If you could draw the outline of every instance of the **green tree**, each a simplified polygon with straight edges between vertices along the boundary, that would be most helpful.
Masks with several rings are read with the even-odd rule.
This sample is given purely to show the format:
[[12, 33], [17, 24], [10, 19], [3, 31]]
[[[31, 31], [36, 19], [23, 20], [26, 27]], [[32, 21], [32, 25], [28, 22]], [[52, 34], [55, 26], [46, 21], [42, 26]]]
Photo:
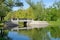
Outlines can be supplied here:
[[36, 5], [34, 2], [30, 2], [33, 0], [29, 0], [25, 1], [30, 5], [30, 8], [31, 6], [35, 15], [35, 20], [41, 20], [43, 18], [41, 17], [44, 12], [44, 6], [43, 1], [39, 0], [41, 1], [36, 3]]
[[1, 22], [7, 14], [7, 12], [10, 12], [14, 6], [23, 6], [23, 4], [18, 0], [1, 0], [0, 3], [0, 16]]
[[[16, 17], [14, 18], [25, 18], [30, 19], [28, 18], [34, 19], [35, 18], [32, 8], [29, 8], [25, 10], [21, 10], [21, 9], [13, 13], [15, 14], [11, 15], [14, 17], [12, 18]], [[14, 15], [15, 16], [13, 16], [13, 15]]]
[[59, 20], [60, 18], [60, 0], [57, 2], [55, 1], [53, 5], [53, 7], [55, 7], [57, 11], [57, 13], [56, 13], [58, 17]]

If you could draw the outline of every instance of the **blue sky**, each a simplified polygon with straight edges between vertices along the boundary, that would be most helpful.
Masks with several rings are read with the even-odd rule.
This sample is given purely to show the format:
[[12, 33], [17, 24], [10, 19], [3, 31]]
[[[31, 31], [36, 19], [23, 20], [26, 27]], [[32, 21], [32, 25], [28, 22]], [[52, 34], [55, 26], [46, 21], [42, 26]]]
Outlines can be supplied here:
[[[54, 2], [55, 0], [43, 0], [43, 2], [45, 5], [45, 7], [47, 7], [51, 6]], [[22, 3], [23, 1], [24, 7], [22, 8], [26, 9], [30, 6], [24, 1], [26, 0], [21, 0]], [[20, 8], [18, 7], [14, 7], [13, 10], [18, 10]], [[40, 0], [31, 0], [34, 2], [38, 2]], [[59, 0], [56, 0], [57, 1]]]

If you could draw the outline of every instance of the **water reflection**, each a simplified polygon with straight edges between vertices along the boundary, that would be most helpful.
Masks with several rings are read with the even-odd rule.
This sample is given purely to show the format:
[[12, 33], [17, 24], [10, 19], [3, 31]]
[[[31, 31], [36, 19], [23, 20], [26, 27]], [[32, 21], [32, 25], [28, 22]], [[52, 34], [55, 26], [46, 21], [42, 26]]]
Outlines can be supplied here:
[[[31, 40], [32, 39], [32, 40], [60, 40], [60, 28], [59, 27], [48, 27], [48, 28], [40, 28], [40, 29], [37, 29], [36, 28], [31, 30], [21, 30], [21, 31], [19, 31], [20, 33], [17, 32], [10, 32], [8, 33], [8, 37], [10, 37], [12, 40]], [[23, 34], [20, 34], [20, 33], [23, 33]], [[26, 34], [26, 35], [23, 35], [23, 34]], [[28, 35], [27, 37], [26, 35]], [[28, 37], [28, 36], [30, 36]], [[31, 37], [29, 38], [29, 37]], [[31, 39], [30, 38], [31, 38]]]
[[30, 38], [28, 36], [20, 34], [17, 32], [9, 32], [8, 34], [8, 38], [9, 37], [13, 40], [30, 40]]
[[51, 40], [60, 40], [60, 38], [53, 38], [50, 33], [49, 31], [48, 33], [47, 33], [50, 39]]

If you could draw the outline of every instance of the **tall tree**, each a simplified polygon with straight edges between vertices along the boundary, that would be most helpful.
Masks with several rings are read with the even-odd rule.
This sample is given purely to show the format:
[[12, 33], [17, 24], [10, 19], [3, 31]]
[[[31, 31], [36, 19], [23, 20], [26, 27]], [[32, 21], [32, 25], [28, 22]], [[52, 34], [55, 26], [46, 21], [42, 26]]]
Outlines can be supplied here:
[[29, 8], [25, 10], [21, 10], [21, 9], [17, 11], [13, 12], [13, 15], [11, 11], [5, 18], [5, 19], [9, 20], [7, 19], [14, 18], [24, 18], [31, 19], [35, 19], [35, 15], [32, 8], [30, 6]]
[[41, 14], [42, 14], [44, 10], [44, 6], [42, 1], [40, 0], [40, 2], [35, 3], [31, 1], [33, 0], [28, 0], [26, 1], [30, 6], [30, 8], [31, 6], [34, 11], [35, 15], [35, 18], [36, 16], [35, 20], [40, 20], [41, 16]]
[[59, 20], [60, 18], [60, 0], [57, 2], [55, 1], [53, 5], [54, 9], [55, 7], [57, 11], [56, 15], [57, 14]]
[[0, 16], [1, 22], [7, 14], [7, 12], [11, 11], [14, 6], [23, 6], [23, 3], [19, 2], [21, 1], [15, 0], [0, 0]]

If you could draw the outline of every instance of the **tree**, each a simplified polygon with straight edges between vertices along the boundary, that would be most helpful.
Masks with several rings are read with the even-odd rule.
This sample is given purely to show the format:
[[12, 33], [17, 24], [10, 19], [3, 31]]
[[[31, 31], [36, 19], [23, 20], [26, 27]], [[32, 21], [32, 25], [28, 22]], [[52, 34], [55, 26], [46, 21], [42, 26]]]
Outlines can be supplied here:
[[32, 8], [31, 7], [25, 10], [23, 10], [19, 9], [19, 10], [12, 13], [13, 12], [8, 13], [8, 15], [4, 18], [8, 20], [12, 18], [24, 18], [31, 19], [35, 19], [35, 16]]
[[60, 0], [57, 2], [56, 0], [53, 4], [53, 8], [54, 7], [58, 9], [60, 9]]
[[59, 20], [60, 18], [60, 0], [57, 2], [55, 1], [53, 5], [54, 9], [55, 7], [57, 11], [56, 15], [57, 14]]
[[1, 0], [0, 3], [0, 16], [1, 22], [7, 14], [7, 12], [10, 12], [14, 6], [23, 6], [23, 5], [20, 1], [16, 0]]
[[59, 14], [60, 16], [60, 10], [59, 12], [60, 8], [60, 2], [59, 1], [57, 2], [55, 1], [52, 6], [51, 6], [48, 8], [46, 8], [46, 12], [48, 16], [47, 15], [47, 19], [49, 19], [51, 21], [55, 21], [59, 19], [60, 18]]
[[30, 7], [26, 10], [26, 14], [27, 18], [35, 19], [35, 15], [32, 8]]
[[0, 3], [0, 17], [2, 22], [3, 19], [6, 15], [7, 11], [9, 11], [9, 8], [5, 6], [4, 1], [1, 0]]
[[37, 20], [41, 20], [42, 17], [41, 17], [44, 12], [44, 5], [42, 1], [40, 0], [41, 1], [36, 3], [36, 5], [34, 2], [30, 2], [33, 0], [28, 0], [26, 1], [30, 6], [30, 8], [31, 6], [33, 10], [36, 18], [34, 19]]

